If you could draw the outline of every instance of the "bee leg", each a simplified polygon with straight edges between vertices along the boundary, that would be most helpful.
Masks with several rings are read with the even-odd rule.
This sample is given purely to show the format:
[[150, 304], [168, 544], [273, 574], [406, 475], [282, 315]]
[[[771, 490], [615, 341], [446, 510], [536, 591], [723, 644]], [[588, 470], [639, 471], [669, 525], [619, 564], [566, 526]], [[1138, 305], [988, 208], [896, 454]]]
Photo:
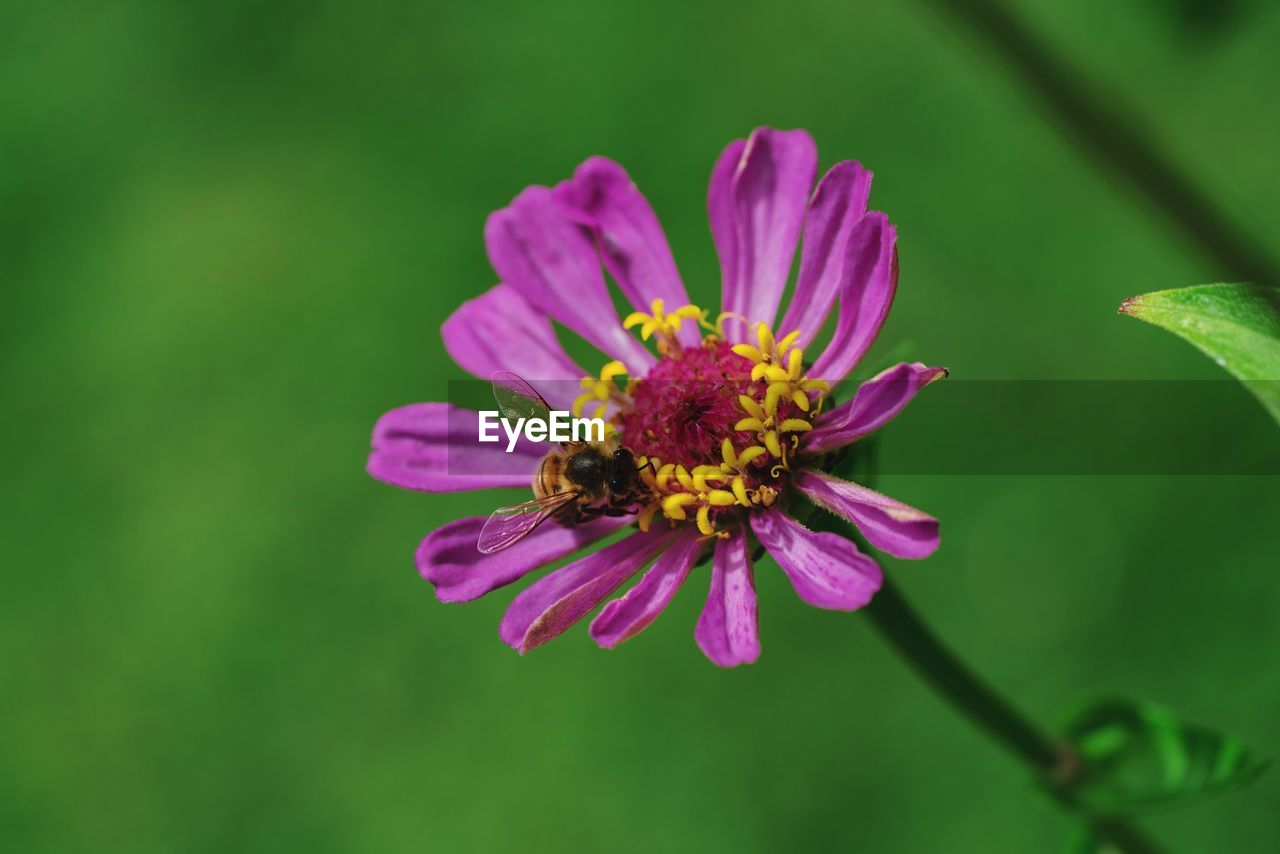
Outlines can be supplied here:
[[580, 524], [597, 519], [606, 512], [604, 507], [577, 507], [575, 519], [575, 523]]
[[[608, 505], [608, 515], [620, 515], [628, 510], [636, 503], [634, 497], [629, 495], [617, 495], [611, 496]], [[612, 511], [620, 511], [616, 513]]]

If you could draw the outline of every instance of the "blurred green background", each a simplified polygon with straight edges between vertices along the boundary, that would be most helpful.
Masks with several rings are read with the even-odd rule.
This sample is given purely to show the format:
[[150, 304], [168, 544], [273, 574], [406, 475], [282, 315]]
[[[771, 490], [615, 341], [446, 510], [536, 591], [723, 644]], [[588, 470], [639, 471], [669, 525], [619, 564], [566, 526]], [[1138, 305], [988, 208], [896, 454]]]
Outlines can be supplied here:
[[[803, 607], [771, 563], [757, 566], [764, 653], [757, 666], [722, 672], [705, 661], [690, 637], [706, 588], [699, 573], [654, 627], [613, 653], [598, 650], [582, 627], [522, 659], [496, 639], [509, 590], [464, 607], [439, 605], [410, 562], [418, 538], [454, 516], [485, 512], [511, 495], [423, 496], [377, 484], [362, 472], [371, 424], [388, 407], [442, 397], [461, 373], [446, 360], [437, 329], [451, 309], [495, 283], [480, 238], [484, 217], [530, 183], [553, 183], [596, 152], [623, 162], [659, 212], [694, 300], [714, 304], [720, 279], [704, 216], [706, 177], [721, 147], [759, 124], [810, 129], [827, 164], [856, 157], [877, 173], [872, 201], [898, 224], [903, 276], [878, 353], [909, 337], [919, 359], [948, 365], [956, 378], [1221, 378], [1219, 369], [1175, 337], [1114, 313], [1124, 296], [1231, 276], [1063, 135], [1025, 88], [961, 23], [929, 3], [455, 4], [62, 2], [6, 5], [0, 13], [0, 254], [4, 446], [0, 836], [12, 851], [703, 851], [1034, 852], [1059, 850], [1071, 823], [1030, 786], [1028, 773], [932, 696], [861, 618]], [[943, 548], [921, 564], [885, 560], [886, 569], [948, 642], [1035, 717], [1050, 722], [1069, 700], [1099, 689], [1158, 700], [1274, 754], [1279, 748], [1277, 491], [1274, 477], [886, 477], [880, 488], [943, 519]], [[1280, 228], [1279, 8], [1267, 3], [1043, 2], [1014, 6], [1255, 237], [1273, 242]], [[1243, 792], [1147, 820], [1143, 826], [1177, 852], [1273, 851], [1280, 833], [1280, 774]], [[1231, 426], [1203, 412], [1204, 442], [1227, 440]], [[906, 416], [915, 430], [931, 418], [927, 393]], [[983, 423], [938, 423], [933, 430], [983, 432]]]

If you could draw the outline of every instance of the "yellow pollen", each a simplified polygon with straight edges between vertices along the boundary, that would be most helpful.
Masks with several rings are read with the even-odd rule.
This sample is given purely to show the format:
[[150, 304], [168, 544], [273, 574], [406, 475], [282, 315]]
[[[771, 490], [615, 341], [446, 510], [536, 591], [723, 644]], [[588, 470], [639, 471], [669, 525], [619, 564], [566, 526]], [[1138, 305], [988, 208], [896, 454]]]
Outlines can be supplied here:
[[[753, 382], [767, 382], [763, 403], [746, 394], [739, 395], [739, 403], [746, 416], [735, 424], [735, 430], [755, 432], [764, 450], [773, 457], [782, 460], [782, 468], [786, 468], [782, 435], [812, 430], [812, 420], [819, 412], [829, 386], [825, 381], [807, 378], [803, 374], [804, 359], [803, 350], [795, 345], [801, 334], [800, 330], [793, 331], [777, 340], [766, 323], [758, 323], [756, 327], [756, 345], [738, 344], [732, 348], [735, 353], [753, 362], [751, 377]], [[789, 402], [808, 417], [785, 418], [777, 421], [779, 406], [784, 401]], [[815, 391], [818, 396], [817, 405], [808, 396]], [[732, 466], [726, 456], [726, 464]]]
[[660, 298], [652, 301], [650, 305], [651, 313], [636, 311], [629, 314], [623, 321], [623, 328], [628, 329], [639, 325], [642, 339], [646, 341], [657, 334], [660, 352], [673, 351], [679, 353], [679, 345], [675, 336], [684, 320], [693, 320], [700, 324], [705, 322], [706, 312], [692, 304], [685, 305], [671, 312], [666, 312], [664, 300]]
[[585, 408], [589, 404], [595, 403], [594, 413], [588, 417], [601, 417], [610, 398], [618, 393], [615, 378], [627, 376], [627, 370], [621, 361], [615, 360], [604, 365], [598, 377], [586, 376], [580, 380], [580, 385], [585, 391], [575, 399], [572, 409], [575, 417], [583, 417]]
[[663, 513], [669, 518], [677, 520], [687, 519], [685, 507], [697, 501], [697, 497], [690, 493], [673, 493], [662, 500], [661, 506]]
[[637, 521], [638, 528], [643, 532], [649, 531], [656, 513], [661, 509], [661, 502], [654, 501], [645, 506], [638, 516]]

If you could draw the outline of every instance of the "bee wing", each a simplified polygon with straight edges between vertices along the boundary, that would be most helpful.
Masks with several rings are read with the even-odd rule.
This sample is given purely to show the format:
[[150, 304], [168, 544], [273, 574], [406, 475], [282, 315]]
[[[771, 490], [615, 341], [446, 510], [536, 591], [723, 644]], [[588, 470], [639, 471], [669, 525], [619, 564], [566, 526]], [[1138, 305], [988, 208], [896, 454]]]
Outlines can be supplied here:
[[492, 554], [510, 547], [529, 534], [556, 510], [577, 498], [579, 494], [572, 490], [538, 498], [513, 506], [500, 508], [494, 511], [484, 525], [478, 539], [477, 548], [482, 554]]
[[540, 394], [524, 379], [509, 371], [499, 371], [491, 377], [493, 392], [503, 418], [512, 420], [536, 418], [545, 421], [550, 419], [550, 407]]

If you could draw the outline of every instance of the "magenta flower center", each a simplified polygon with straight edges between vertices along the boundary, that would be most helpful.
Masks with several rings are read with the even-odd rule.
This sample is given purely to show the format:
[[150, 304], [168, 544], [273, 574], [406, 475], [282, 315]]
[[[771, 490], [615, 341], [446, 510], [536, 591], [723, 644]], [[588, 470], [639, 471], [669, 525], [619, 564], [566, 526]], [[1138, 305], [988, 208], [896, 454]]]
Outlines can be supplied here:
[[760, 390], [750, 379], [752, 362], [733, 352], [729, 343], [708, 338], [701, 347], [686, 349], [677, 359], [667, 355], [658, 361], [644, 378], [634, 383], [630, 393], [635, 405], [632, 410], [619, 416], [619, 430], [622, 441], [635, 452], [681, 465], [691, 470], [699, 465], [718, 465], [722, 462], [721, 445], [724, 438], [730, 437], [743, 448], [755, 441], [750, 433], [734, 430], [734, 425], [745, 416], [737, 398], [744, 393], [757, 396]]
[[658, 513], [675, 522], [693, 519], [705, 535], [723, 534], [727, 517], [774, 504], [795, 463], [801, 434], [810, 430], [829, 390], [826, 383], [803, 376], [804, 354], [797, 345], [798, 331], [776, 340], [766, 324], [756, 324], [756, 344], [729, 344], [718, 332], [704, 336], [698, 346], [681, 346], [676, 335], [683, 322], [696, 321], [710, 329], [701, 310], [689, 305], [667, 315], [658, 299], [651, 314], [637, 312], [626, 318], [625, 327], [640, 325], [643, 338], [656, 337], [660, 358], [644, 377], [632, 378], [620, 394], [613, 380], [626, 370], [618, 361], [605, 366], [600, 376], [583, 378], [584, 392], [575, 408], [580, 414], [589, 403], [604, 409], [606, 400], [619, 404], [610, 419], [619, 441], [633, 452], [642, 466], [641, 477], [648, 494], [638, 523], [645, 530]]

